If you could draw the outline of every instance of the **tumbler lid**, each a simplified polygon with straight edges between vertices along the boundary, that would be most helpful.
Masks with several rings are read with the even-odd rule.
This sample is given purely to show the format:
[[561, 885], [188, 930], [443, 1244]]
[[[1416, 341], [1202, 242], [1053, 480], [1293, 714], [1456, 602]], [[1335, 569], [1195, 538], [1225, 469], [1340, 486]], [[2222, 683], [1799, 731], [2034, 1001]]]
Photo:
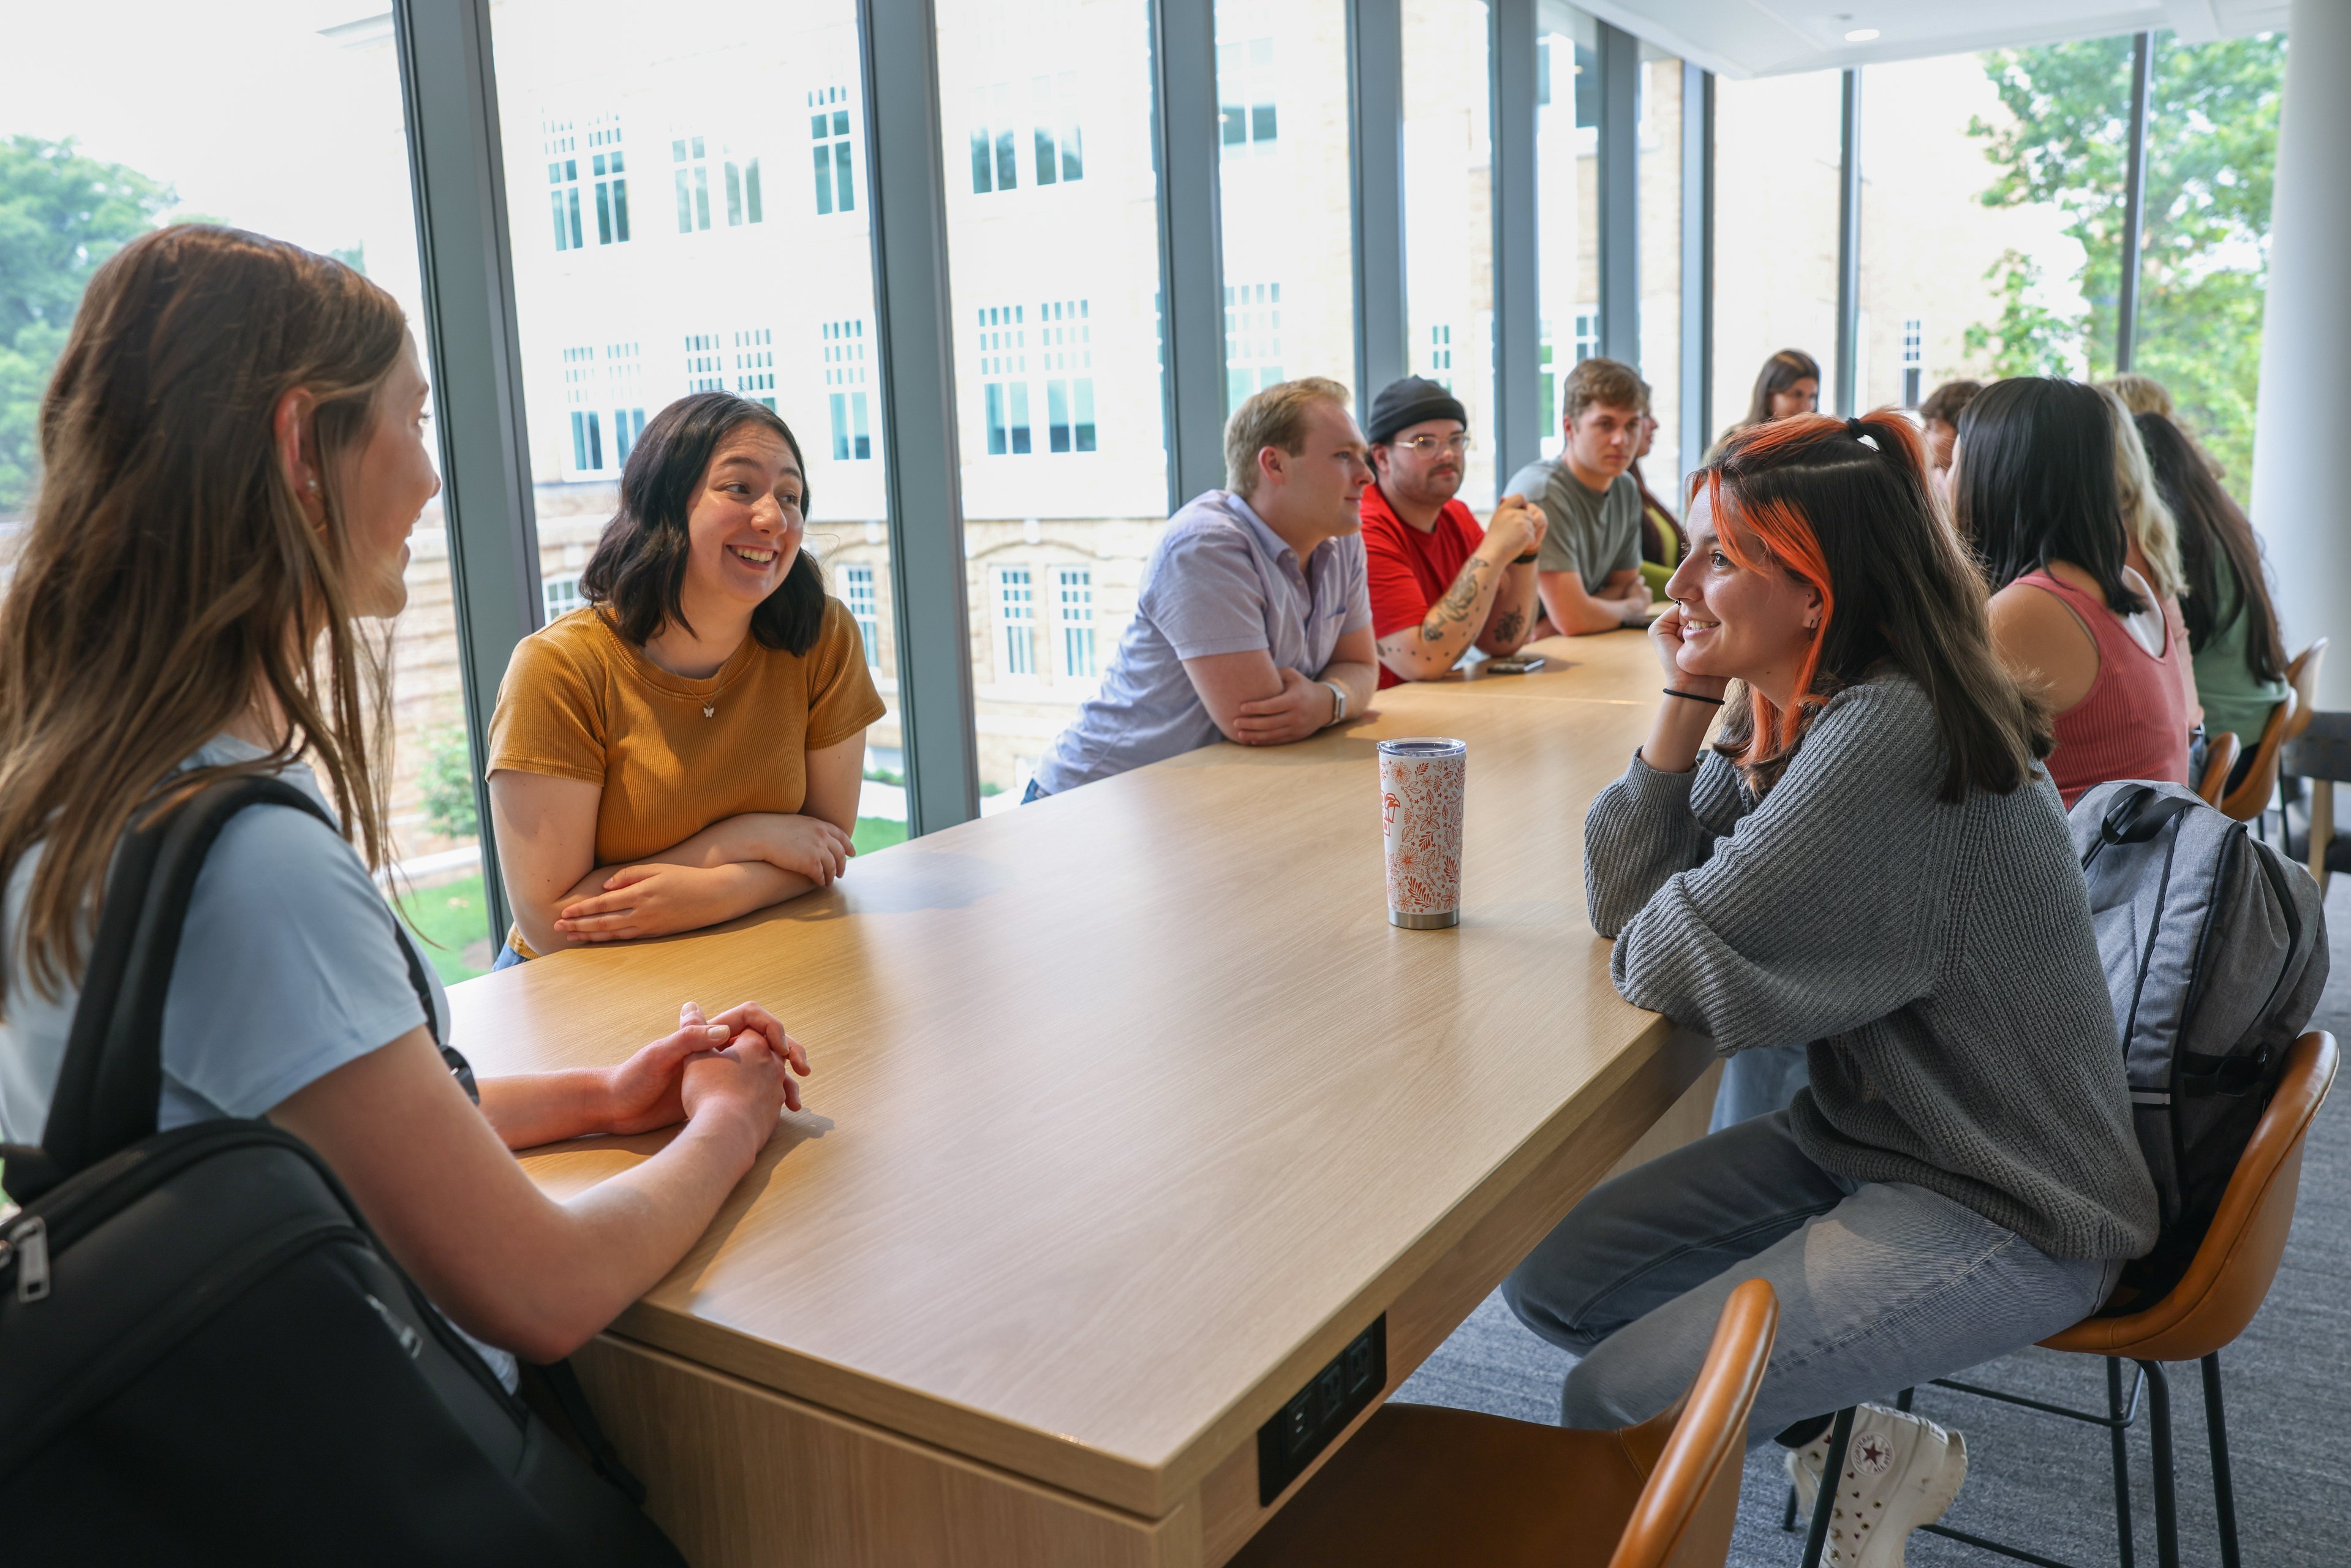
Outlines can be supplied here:
[[1424, 758], [1458, 756], [1466, 753], [1466, 742], [1458, 739], [1440, 737], [1409, 737], [1384, 740], [1376, 744], [1380, 755], [1403, 758]]

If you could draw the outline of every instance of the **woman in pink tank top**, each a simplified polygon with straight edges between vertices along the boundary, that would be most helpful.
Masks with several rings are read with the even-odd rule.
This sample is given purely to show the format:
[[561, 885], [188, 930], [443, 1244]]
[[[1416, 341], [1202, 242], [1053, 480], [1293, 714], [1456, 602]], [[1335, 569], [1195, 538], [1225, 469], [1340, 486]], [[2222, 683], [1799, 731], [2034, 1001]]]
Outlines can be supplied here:
[[2081, 382], [2019, 377], [1988, 388], [1963, 411], [1951, 485], [1955, 520], [1982, 562], [1995, 591], [1991, 606], [1994, 642], [2006, 663], [2041, 694], [2053, 714], [2055, 749], [2045, 764], [2067, 807], [2096, 783], [2123, 778], [2188, 783], [2189, 732], [2193, 723], [2181, 669], [2189, 655], [2143, 580], [2126, 565], [2128, 546], [2115, 484], [2113, 431], [2100, 393]]
[[[2054, 750], [2045, 763], [2067, 807], [2095, 784], [2121, 778], [2188, 783], [2189, 721], [2179, 665], [2186, 655], [2163, 616], [2149, 617], [2164, 650], [2160, 657], [2152, 654], [2094, 591], [2077, 587], [2045, 570], [2022, 576], [2006, 593], [2030, 587], [2053, 595], [2094, 642], [2095, 674], [2085, 695], [2053, 716]], [[1994, 611], [1995, 638], [2005, 617]]]

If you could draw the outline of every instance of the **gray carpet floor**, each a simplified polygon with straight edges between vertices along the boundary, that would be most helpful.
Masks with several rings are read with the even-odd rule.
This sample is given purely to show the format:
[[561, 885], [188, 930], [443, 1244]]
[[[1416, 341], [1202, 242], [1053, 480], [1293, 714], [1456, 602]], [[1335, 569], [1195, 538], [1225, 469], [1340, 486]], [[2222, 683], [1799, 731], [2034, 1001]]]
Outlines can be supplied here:
[[[2351, 1093], [2338, 1086], [2311, 1134], [2292, 1241], [2265, 1306], [2239, 1343], [2221, 1354], [2242, 1561], [2261, 1568], [2339, 1568], [2351, 1562], [2351, 1244], [2344, 1221], [2351, 1204]], [[2117, 1562], [2109, 1451], [2099, 1429], [1930, 1387], [1918, 1392], [1917, 1410], [1967, 1436], [1970, 1472], [1946, 1523], [2089, 1568]], [[1404, 1385], [1397, 1397], [1541, 1421], [1556, 1420], [1559, 1384], [1570, 1359], [1521, 1327], [1498, 1296], [1489, 1299]], [[2183, 1563], [2219, 1563], [2200, 1378], [2193, 1363], [2171, 1368]], [[1800, 1560], [1802, 1537], [1780, 1529], [1787, 1488], [1776, 1446], [1750, 1458], [1730, 1562], [1737, 1568], [1789, 1568]], [[2033, 1349], [1979, 1369], [1970, 1380], [2082, 1408], [2104, 1408], [2103, 1362]], [[2351, 875], [2337, 875], [2327, 898], [2334, 967], [2314, 1023], [2351, 1044]], [[2137, 1561], [2155, 1562], [2147, 1422], [2145, 1414], [2129, 1436]], [[2002, 1562], [1956, 1542], [1914, 1534], [1906, 1560], [1917, 1568]]]

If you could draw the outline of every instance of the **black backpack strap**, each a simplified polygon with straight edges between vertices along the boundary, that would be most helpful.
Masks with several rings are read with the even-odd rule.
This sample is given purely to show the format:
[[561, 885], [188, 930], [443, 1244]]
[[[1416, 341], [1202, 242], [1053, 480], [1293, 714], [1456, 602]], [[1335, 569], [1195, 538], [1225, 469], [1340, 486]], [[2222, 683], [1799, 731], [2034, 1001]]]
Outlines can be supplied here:
[[[212, 846], [229, 820], [248, 806], [269, 804], [304, 811], [332, 829], [333, 821], [315, 799], [280, 778], [256, 774], [222, 779], [181, 801], [145, 811], [126, 834], [108, 879], [98, 926], [39, 1150], [13, 1146], [5, 1153], [10, 1194], [22, 1202], [155, 1133], [162, 1083], [161, 1031], [169, 987], [194, 887]], [[396, 933], [432, 1033], [439, 1040], [430, 987], [413, 947]], [[471, 1071], [461, 1056], [444, 1048], [444, 1059], [471, 1094]]]
[[227, 820], [247, 806], [265, 803], [291, 807], [332, 824], [318, 802], [281, 779], [243, 774], [214, 783], [178, 805], [147, 810], [126, 835], [105, 889], [99, 925], [42, 1140], [44, 1186], [61, 1180], [154, 1134], [162, 1088], [161, 1032], [165, 1002], [187, 910], [206, 855]]
[[597, 1473], [620, 1490], [633, 1503], [642, 1507], [647, 1495], [644, 1484], [625, 1466], [597, 1419], [579, 1377], [567, 1359], [547, 1364], [523, 1364], [526, 1375], [533, 1376], [557, 1408]]
[[2162, 796], [2154, 788], [2143, 784], [2117, 791], [2101, 822], [2098, 839], [2083, 856], [2082, 865], [2085, 871], [2107, 845], [2147, 842], [2175, 819], [2202, 803], [2195, 798]]
[[475, 1077], [467, 1058], [442, 1040], [429, 974], [414, 943], [398, 929], [400, 917], [393, 913], [394, 938], [407, 965], [410, 981], [423, 1012], [426, 1030], [439, 1051], [444, 1063], [469, 1099], [478, 1105], [481, 1097]]

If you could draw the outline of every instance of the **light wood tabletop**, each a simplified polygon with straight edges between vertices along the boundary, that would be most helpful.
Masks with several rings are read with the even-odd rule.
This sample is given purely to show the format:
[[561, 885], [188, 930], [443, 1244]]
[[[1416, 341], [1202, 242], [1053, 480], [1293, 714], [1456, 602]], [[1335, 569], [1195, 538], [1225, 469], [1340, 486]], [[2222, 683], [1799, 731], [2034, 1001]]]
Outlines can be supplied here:
[[[1542, 672], [1391, 688], [1363, 719], [1285, 748], [1213, 747], [858, 859], [836, 887], [709, 933], [554, 956], [454, 988], [455, 1038], [484, 1074], [610, 1062], [674, 1025], [680, 1001], [766, 1003], [808, 1047], [816, 1069], [798, 1113], [684, 1262], [616, 1323], [609, 1342], [728, 1390], [755, 1391], [1120, 1516], [1183, 1525], [1136, 1561], [1221, 1562], [1256, 1525], [1255, 1432], [1372, 1318], [1387, 1312], [1390, 1390], [1706, 1066], [1706, 1043], [1619, 999], [1584, 911], [1583, 814], [1646, 733], [1660, 682], [1646, 637], [1620, 633], [1541, 644]], [[1461, 925], [1404, 931], [1386, 923], [1374, 741], [1412, 734], [1458, 737], [1468, 744]], [[526, 1156], [545, 1189], [569, 1194], [645, 1156], [658, 1139], [584, 1141]]]

